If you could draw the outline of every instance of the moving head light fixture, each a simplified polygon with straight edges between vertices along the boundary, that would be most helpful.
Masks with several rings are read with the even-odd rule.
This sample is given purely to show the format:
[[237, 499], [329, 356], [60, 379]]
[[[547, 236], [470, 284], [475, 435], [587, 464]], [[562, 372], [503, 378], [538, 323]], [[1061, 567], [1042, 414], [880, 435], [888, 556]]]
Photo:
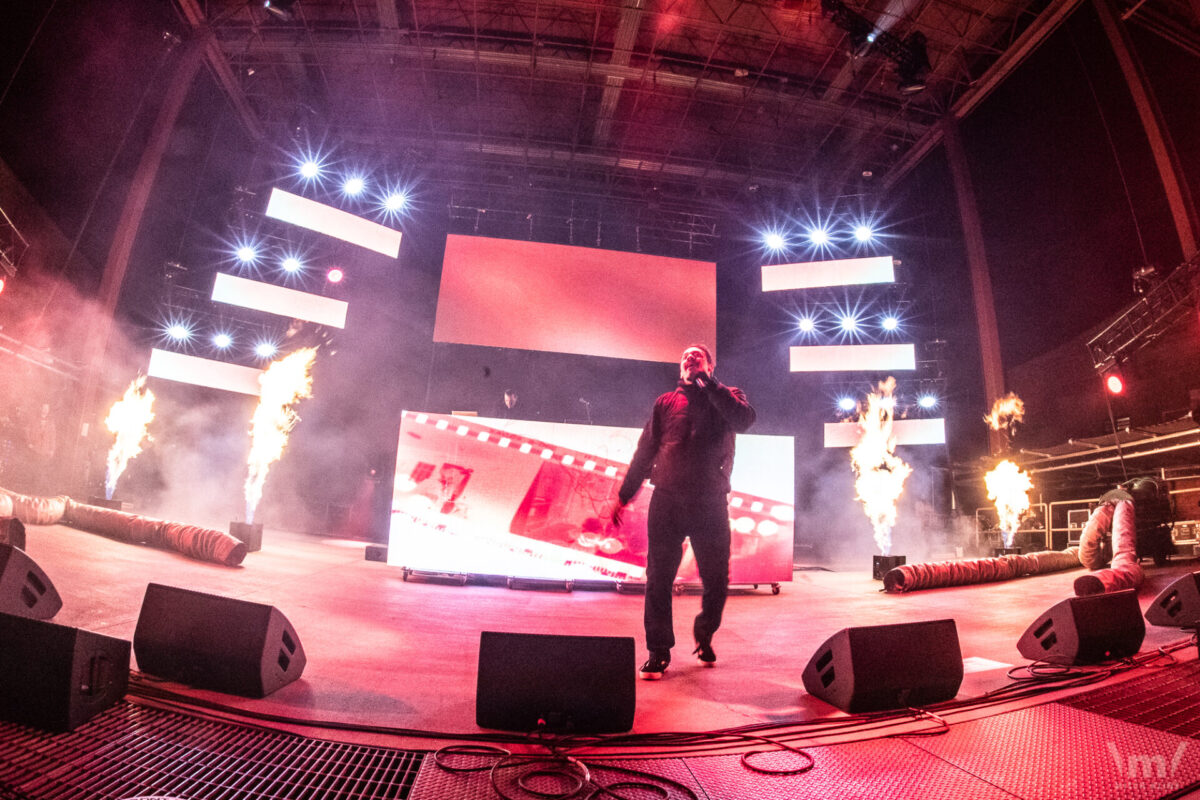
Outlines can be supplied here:
[[856, 57], [864, 57], [873, 49], [880, 51], [897, 65], [899, 79], [898, 90], [903, 94], [917, 94], [925, 89], [925, 80], [930, 68], [927, 52], [927, 39], [920, 31], [914, 31], [902, 39], [885, 30], [881, 30], [860, 14], [851, 9], [841, 0], [821, 0], [821, 8], [837, 26], [848, 33], [852, 55]]
[[262, 5], [265, 10], [282, 21], [289, 22], [295, 20], [295, 12], [294, 7], [297, 0], [263, 0]]

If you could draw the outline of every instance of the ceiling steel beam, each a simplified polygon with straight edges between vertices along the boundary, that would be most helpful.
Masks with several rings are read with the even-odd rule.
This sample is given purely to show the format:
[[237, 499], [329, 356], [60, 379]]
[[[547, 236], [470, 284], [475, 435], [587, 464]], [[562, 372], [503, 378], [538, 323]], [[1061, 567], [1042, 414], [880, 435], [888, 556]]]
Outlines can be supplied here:
[[[610, 60], [611, 65], [627, 66], [630, 64], [642, 19], [644, 0], [624, 0]], [[603, 146], [608, 142], [613, 120], [624, 82], [621, 78], [609, 76], [605, 78], [605, 84], [596, 117], [593, 139], [594, 146]]]
[[264, 128], [254, 111], [250, 106], [228, 60], [221, 49], [217, 40], [214, 36], [198, 0], [177, 0], [180, 11], [195, 34], [205, 39], [204, 54], [206, 62], [233, 105], [246, 129], [255, 140], [262, 140], [265, 136]]
[[[570, 83], [588, 75], [625, 82], [641, 80], [647, 73], [642, 67], [580, 60], [538, 54], [471, 49], [460, 47], [440, 47], [364, 42], [349, 45], [343, 42], [323, 42], [316, 38], [312, 45], [314, 53], [326, 64], [338, 59], [366, 58], [378, 49], [391, 56], [419, 61], [424, 64], [448, 64], [500, 66], [522, 71], [561, 75]], [[697, 89], [741, 102], [749, 92], [761, 92], [796, 109], [807, 109], [822, 114], [842, 117], [847, 123], [870, 129], [879, 127], [880, 113], [875, 109], [851, 107], [817, 98], [779, 90], [752, 89], [744, 83], [672, 72], [659, 68], [648, 73], [652, 86], [689, 92]], [[244, 54], [283, 57], [298, 46], [292, 41], [258, 38], [248, 50], [244, 37], [225, 39], [225, 46]], [[897, 123], [907, 139], [915, 131], [924, 132], [936, 121], [931, 112], [926, 122], [909, 119]], [[889, 110], [900, 106], [893, 101], [880, 103]], [[922, 114], [922, 109], [909, 106], [909, 110]], [[1075, 4], [1082, 0], [1063, 0]]]
[[[957, 120], [963, 120], [978, 106], [1044, 42], [1081, 4], [1083, 0], [1054, 0], [1041, 14], [975, 83], [953, 105], [947, 114]], [[935, 126], [926, 130], [923, 136], [889, 171], [884, 180], [884, 189], [890, 189], [921, 162], [932, 149], [941, 143], [944, 132], [941, 126]]]

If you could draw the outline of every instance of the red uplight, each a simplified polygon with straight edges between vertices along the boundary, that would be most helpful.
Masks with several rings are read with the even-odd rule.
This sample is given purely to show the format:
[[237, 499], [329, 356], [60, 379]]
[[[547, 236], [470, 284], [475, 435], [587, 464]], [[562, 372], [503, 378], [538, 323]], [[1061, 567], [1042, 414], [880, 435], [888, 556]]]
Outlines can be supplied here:
[[0, 292], [1, 294], [4, 290], [5, 286], [5, 282], [4, 278], [0, 277]]
[[331, 283], [339, 283], [344, 279], [345, 275], [344, 271], [340, 268], [335, 267], [329, 270], [327, 274], [327, 280]]
[[1118, 374], [1112, 373], [1105, 378], [1105, 385], [1108, 391], [1112, 394], [1117, 395], [1123, 393], [1124, 385], [1122, 378]]

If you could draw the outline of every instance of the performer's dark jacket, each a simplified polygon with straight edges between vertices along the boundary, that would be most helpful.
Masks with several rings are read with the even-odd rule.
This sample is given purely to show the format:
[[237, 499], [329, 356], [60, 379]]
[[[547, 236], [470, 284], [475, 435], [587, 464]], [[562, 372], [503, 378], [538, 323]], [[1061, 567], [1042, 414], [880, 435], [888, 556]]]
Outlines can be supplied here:
[[703, 388], [680, 380], [676, 389], [658, 397], [654, 404], [651, 417], [643, 430], [629, 468], [618, 494], [621, 505], [627, 504], [639, 490], [644, 480], [649, 477], [656, 491], [674, 496], [703, 498], [728, 495], [735, 447], [735, 434], [746, 430], [755, 422], [756, 414], [741, 390], [709, 379]]

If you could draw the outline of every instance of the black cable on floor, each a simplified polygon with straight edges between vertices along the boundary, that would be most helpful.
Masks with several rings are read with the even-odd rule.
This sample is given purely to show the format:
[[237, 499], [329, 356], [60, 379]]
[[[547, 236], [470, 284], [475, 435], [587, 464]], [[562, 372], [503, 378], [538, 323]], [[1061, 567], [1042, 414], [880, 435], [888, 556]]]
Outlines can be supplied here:
[[[634, 800], [616, 790], [630, 789], [657, 794], [665, 800], [670, 800], [671, 795], [661, 784], [666, 784], [676, 789], [690, 800], [700, 800], [689, 787], [672, 779], [640, 770], [608, 764], [588, 764], [582, 760], [553, 750], [543, 754], [515, 755], [499, 747], [449, 745], [434, 752], [434, 765], [449, 772], [475, 772], [488, 771], [491, 788], [503, 800], [524, 800], [505, 792], [501, 773], [507, 769], [527, 768], [515, 778], [517, 788], [528, 795], [545, 800], [568, 800], [586, 789], [590, 790], [584, 799], [608, 797], [618, 800]], [[449, 764], [448, 755], [497, 756], [490, 764], [466, 767]], [[602, 784], [593, 777], [596, 771], [618, 772], [638, 779]], [[550, 778], [564, 781], [567, 787], [556, 791], [535, 788], [532, 784], [534, 778]]]

